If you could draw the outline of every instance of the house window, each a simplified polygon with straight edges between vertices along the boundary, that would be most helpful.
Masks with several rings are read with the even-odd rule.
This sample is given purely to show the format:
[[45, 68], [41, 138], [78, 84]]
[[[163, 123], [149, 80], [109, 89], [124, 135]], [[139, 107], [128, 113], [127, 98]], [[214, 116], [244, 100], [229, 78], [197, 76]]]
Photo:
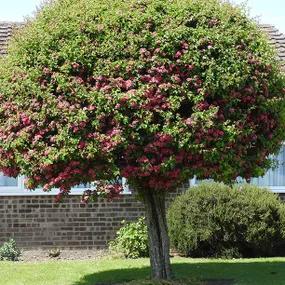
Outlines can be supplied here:
[[274, 168], [269, 170], [263, 177], [253, 178], [250, 183], [263, 187], [262, 186], [270, 188], [274, 192], [285, 192], [285, 145], [283, 145], [278, 155], [275, 156], [276, 161], [278, 165]]
[[[269, 170], [263, 177], [253, 178], [251, 179], [251, 183], [255, 185], [257, 185], [261, 187], [265, 187], [270, 189], [274, 192], [279, 193], [285, 193], [285, 145], [283, 145], [279, 153], [279, 154], [274, 157], [277, 163], [277, 166], [272, 169]], [[195, 178], [194, 178], [190, 180], [189, 181], [190, 186], [194, 186], [200, 184], [202, 181]], [[205, 181], [211, 181], [210, 179], [208, 180], [203, 180], [203, 183]]]
[[21, 177], [13, 178], [5, 176], [0, 172], [0, 196], [3, 195], [13, 195], [18, 192], [21, 191], [21, 187], [22, 181]]
[[0, 174], [0, 187], [17, 187], [18, 185], [18, 179], [16, 178], [8, 177]]
[[[16, 178], [13, 178], [5, 176], [1, 173], [0, 174], [0, 196], [21, 196], [44, 195], [54, 195], [58, 194], [59, 190], [57, 189], [52, 189], [51, 191], [45, 192], [40, 188], [33, 190], [26, 189], [24, 183], [24, 176], [20, 176]], [[70, 190], [70, 195], [81, 195], [85, 190], [94, 188], [94, 184], [93, 186], [91, 182], [87, 184], [80, 184], [76, 186], [72, 187], [71, 192]], [[127, 194], [131, 193], [127, 184], [127, 182], [125, 178], [121, 178], [121, 182], [123, 186], [123, 194]]]

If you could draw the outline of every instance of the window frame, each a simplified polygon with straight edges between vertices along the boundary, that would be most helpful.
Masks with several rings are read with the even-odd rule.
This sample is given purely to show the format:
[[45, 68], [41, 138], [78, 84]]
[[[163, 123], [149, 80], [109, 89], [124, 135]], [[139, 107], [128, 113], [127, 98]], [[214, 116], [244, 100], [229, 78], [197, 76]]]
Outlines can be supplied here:
[[[0, 186], [0, 197], [7, 196], [54, 196], [58, 194], [60, 190], [56, 188], [49, 191], [43, 191], [42, 188], [38, 188], [34, 190], [30, 190], [26, 188], [25, 189], [24, 182], [25, 177], [23, 176], [19, 176], [17, 177], [18, 185], [16, 186]], [[74, 196], [78, 196], [82, 195], [85, 190], [90, 189], [88, 188], [71, 188], [69, 195]], [[122, 180], [123, 190], [122, 194], [124, 195], [131, 194], [131, 191], [127, 183], [126, 177], [125, 179], [123, 176]]]

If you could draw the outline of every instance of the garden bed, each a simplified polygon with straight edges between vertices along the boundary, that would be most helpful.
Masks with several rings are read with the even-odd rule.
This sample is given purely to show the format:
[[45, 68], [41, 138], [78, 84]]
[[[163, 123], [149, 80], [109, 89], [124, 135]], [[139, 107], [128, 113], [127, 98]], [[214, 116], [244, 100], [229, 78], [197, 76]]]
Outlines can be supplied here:
[[25, 250], [22, 253], [21, 258], [20, 256], [20, 261], [25, 262], [40, 262], [54, 260], [92, 260], [104, 257], [107, 253], [106, 250], [82, 250], [84, 249], [72, 250], [65, 249], [59, 251], [59, 256], [54, 257], [50, 256], [50, 254], [51, 250]]

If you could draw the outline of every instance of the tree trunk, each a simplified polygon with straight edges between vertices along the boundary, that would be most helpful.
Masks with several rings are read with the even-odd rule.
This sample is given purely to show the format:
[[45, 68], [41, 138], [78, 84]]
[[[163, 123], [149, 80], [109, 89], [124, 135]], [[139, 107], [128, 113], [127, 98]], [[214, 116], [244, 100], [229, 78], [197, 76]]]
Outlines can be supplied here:
[[171, 277], [170, 259], [169, 252], [169, 241], [166, 218], [165, 199], [165, 193], [157, 192], [154, 190], [148, 190], [141, 193], [144, 201], [146, 213], [146, 221], [148, 229], [149, 244], [149, 248], [151, 268], [151, 277], [154, 279], [170, 279]]

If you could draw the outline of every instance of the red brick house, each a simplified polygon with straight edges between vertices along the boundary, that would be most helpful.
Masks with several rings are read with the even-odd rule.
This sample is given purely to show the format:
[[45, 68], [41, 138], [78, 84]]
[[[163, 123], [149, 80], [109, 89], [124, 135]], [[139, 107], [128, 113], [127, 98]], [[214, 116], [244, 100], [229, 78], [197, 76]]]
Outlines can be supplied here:
[[[85, 207], [80, 204], [80, 195], [84, 189], [84, 185], [80, 185], [71, 191], [71, 197], [61, 204], [54, 204], [54, 196], [58, 191], [46, 193], [38, 189], [32, 192], [24, 188], [23, 177], [13, 178], [6, 177], [0, 174], [0, 243], [11, 237], [15, 239], [20, 247], [29, 248], [67, 247], [74, 248], [80, 247], [83, 248], [89, 247], [100, 248], [104, 248], [108, 240], [110, 240], [120, 225], [121, 220], [126, 219], [134, 219], [142, 215], [143, 211], [143, 207], [128, 190], [127, 185], [121, 199], [111, 202], [100, 200], [96, 203]], [[285, 196], [285, 145], [281, 150], [277, 158], [280, 163], [278, 168], [269, 171], [264, 177], [253, 179], [252, 182], [260, 185], [269, 187], [272, 191]], [[285, 70], [285, 36], [273, 27], [268, 25], [260, 25], [261, 29], [267, 33], [271, 42], [276, 48], [278, 52], [278, 56]], [[0, 22], [0, 56], [5, 56], [7, 48], [8, 41], [12, 34], [14, 29], [20, 25], [15, 23]], [[189, 181], [190, 185], [196, 184], [195, 178]], [[188, 185], [183, 185], [181, 189], [185, 189]]]

